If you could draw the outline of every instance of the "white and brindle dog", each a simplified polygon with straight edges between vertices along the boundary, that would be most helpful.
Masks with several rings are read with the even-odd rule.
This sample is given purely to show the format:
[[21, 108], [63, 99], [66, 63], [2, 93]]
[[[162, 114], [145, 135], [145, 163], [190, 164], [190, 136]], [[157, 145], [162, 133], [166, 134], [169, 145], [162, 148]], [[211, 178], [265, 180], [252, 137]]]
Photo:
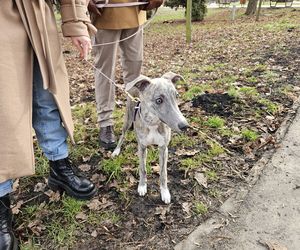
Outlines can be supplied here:
[[139, 163], [139, 179], [138, 192], [140, 196], [144, 196], [147, 192], [146, 160], [147, 154], [147, 145], [158, 145], [159, 149], [160, 181], [161, 200], [167, 204], [171, 202], [171, 196], [167, 184], [167, 173], [168, 147], [171, 137], [171, 129], [180, 132], [186, 130], [188, 126], [187, 121], [178, 108], [177, 99], [178, 94], [174, 85], [178, 81], [184, 79], [179, 75], [170, 72], [165, 74], [160, 78], [151, 79], [142, 75], [133, 81], [127, 84], [126, 91], [139, 98], [140, 102], [137, 104], [128, 98], [124, 123], [121, 136], [117, 146], [112, 155], [113, 157], [119, 155], [126, 131], [133, 125], [137, 136]]

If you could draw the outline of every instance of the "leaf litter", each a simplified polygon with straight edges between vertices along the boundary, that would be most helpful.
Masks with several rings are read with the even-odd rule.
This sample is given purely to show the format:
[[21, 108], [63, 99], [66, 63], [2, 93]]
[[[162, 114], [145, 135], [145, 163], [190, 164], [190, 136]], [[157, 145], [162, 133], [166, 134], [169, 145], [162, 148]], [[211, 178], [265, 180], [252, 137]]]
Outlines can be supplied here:
[[[300, 13], [289, 10], [264, 10], [259, 25], [252, 19], [242, 15], [234, 22], [223, 19], [227, 12], [223, 10], [200, 23], [195, 23], [193, 27], [193, 40], [191, 46], [185, 46], [184, 27], [182, 22], [153, 23], [145, 32], [144, 75], [156, 77], [170, 71], [182, 74], [186, 80], [186, 84], [180, 84], [177, 89], [181, 95], [180, 108], [191, 123], [202, 131], [188, 130], [186, 134], [187, 140], [173, 133], [172, 140], [179, 140], [176, 144], [169, 146], [168, 178], [172, 201], [170, 205], [164, 205], [161, 201], [158, 181], [159, 177], [159, 166], [153, 161], [148, 170], [148, 192], [145, 197], [138, 197], [137, 190], [138, 174], [136, 156], [137, 149], [135, 141], [129, 141], [125, 147], [125, 151], [133, 147], [136, 151], [126, 154], [131, 159], [121, 166], [120, 175], [108, 175], [101, 166], [100, 162], [110, 159], [110, 153], [98, 148], [97, 122], [90, 110], [83, 111], [81, 117], [75, 116], [75, 125], [78, 130], [78, 146], [83, 150], [75, 160], [81, 170], [100, 188], [95, 198], [83, 204], [73, 216], [80, 222], [77, 227], [76, 239], [59, 242], [47, 229], [55, 217], [59, 219], [66, 231], [73, 226], [61, 213], [65, 208], [65, 197], [46, 188], [43, 177], [22, 178], [19, 183], [15, 183], [14, 203], [17, 222], [17, 235], [21, 242], [38, 245], [40, 249], [57, 249], [57, 247], [68, 249], [111, 249], [158, 249], [171, 249], [189, 233], [212, 214], [241, 183], [245, 183], [250, 170], [264, 152], [276, 146], [275, 134], [286, 115], [293, 113], [292, 106], [298, 98], [300, 92], [299, 79], [300, 29], [297, 27], [292, 30], [284, 27], [279, 30], [270, 25], [281, 20], [300, 21]], [[89, 105], [95, 108], [94, 85], [94, 72], [88, 65], [78, 61], [76, 52], [68, 40], [64, 40], [63, 45], [70, 81], [72, 110], [83, 109]], [[220, 116], [225, 124], [218, 128], [207, 127], [207, 120], [213, 116]], [[124, 109], [127, 97], [117, 89], [118, 109]], [[199, 214], [195, 213], [195, 203], [208, 208], [207, 213]], [[116, 68], [116, 83], [122, 84], [120, 62]], [[115, 132], [120, 133], [123, 113]], [[30, 208], [36, 206], [35, 212], [29, 215]], [[274, 248], [274, 244], [269, 243], [265, 245]], [[229, 152], [219, 149], [218, 144]], [[247, 130], [248, 137], [241, 134]]]

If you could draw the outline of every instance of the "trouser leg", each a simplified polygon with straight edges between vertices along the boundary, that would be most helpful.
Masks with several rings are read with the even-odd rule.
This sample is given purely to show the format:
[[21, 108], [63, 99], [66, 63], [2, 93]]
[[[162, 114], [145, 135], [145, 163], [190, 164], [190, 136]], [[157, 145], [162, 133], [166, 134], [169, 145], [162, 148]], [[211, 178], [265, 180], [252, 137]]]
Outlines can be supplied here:
[[39, 144], [43, 151], [45, 155], [49, 160], [54, 161], [66, 158], [68, 156], [67, 137], [67, 133], [64, 127], [63, 127], [60, 115], [59, 110], [55, 101], [52, 94], [47, 90], [43, 89], [43, 82], [41, 74], [39, 65], [37, 60], [35, 57], [34, 61], [33, 78], [33, 115], [32, 120]]
[[[98, 70], [95, 71], [95, 93], [97, 106], [98, 122], [100, 125], [100, 127], [105, 127], [113, 125], [113, 119], [112, 115], [115, 105], [115, 87], [107, 78], [114, 80], [115, 78], [115, 68], [118, 43], [113, 44], [95, 47], [93, 49], [95, 56], [95, 65]], [[98, 30], [95, 39], [95, 44], [101, 44], [107, 42], [117, 41], [121, 39], [120, 38], [121, 31], [117, 30]], [[101, 72], [106, 75], [104, 76], [100, 73]]]
[[122, 31], [121, 39], [125, 38], [135, 33], [137, 33], [135, 35], [127, 40], [123, 41], [125, 42], [120, 43], [121, 53], [121, 60], [123, 72], [123, 77], [125, 85], [126, 84], [131, 81], [135, 79], [141, 74], [143, 59], [143, 32], [141, 29], [138, 33], [139, 28], [136, 28], [132, 29], [127, 29]]

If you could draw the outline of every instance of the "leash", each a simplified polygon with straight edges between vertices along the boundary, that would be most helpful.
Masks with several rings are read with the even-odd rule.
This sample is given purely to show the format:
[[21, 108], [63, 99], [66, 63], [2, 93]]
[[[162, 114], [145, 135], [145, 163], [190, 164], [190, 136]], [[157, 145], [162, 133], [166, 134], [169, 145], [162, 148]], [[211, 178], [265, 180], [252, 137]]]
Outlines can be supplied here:
[[96, 7], [101, 9], [102, 8], [107, 8], [105, 7], [112, 8], [129, 7], [144, 5], [148, 4], [148, 2], [136, 2], [120, 3], [109, 3], [109, 0], [104, 0], [106, 1], [100, 1], [96, 3]]
[[138, 102], [136, 103], [140, 102], [140, 99], [138, 97], [134, 97], [120, 85], [116, 83], [116, 82], [111, 79], [105, 74], [91, 63], [86, 59], [84, 59], [82, 60], [91, 66], [91, 67], [103, 76], [112, 84], [126, 94], [133, 102]]
[[[123, 38], [123, 39], [110, 42], [107, 42], [99, 44], [93, 44], [92, 47], [98, 47], [108, 45], [119, 43], [127, 40], [131, 38], [132, 37], [133, 37], [147, 27], [153, 20], [157, 13], [158, 9], [157, 7], [155, 10], [155, 11], [151, 17], [151, 18], [146, 21], [143, 25], [139, 26], [138, 30], [134, 33], [127, 37]], [[93, 40], [95, 40], [94, 38]]]
[[[140, 111], [140, 100], [138, 97], [134, 97], [127, 91], [121, 86], [111, 79], [86, 59], [82, 60], [91, 66], [91, 67], [103, 76], [112, 84], [127, 95], [133, 102], [137, 103], [134, 114], [134, 119], [135, 121], [137, 115]], [[155, 16], [156, 16], [158, 8], [156, 8], [154, 13], [151, 17], [147, 22], [140, 26], [136, 32], [129, 36], [120, 40], [109, 42], [104, 43], [100, 44], [96, 44], [92, 45], [92, 47], [96, 47], [114, 44], [122, 42], [129, 39], [134, 36], [140, 32], [150, 24]], [[233, 155], [233, 152], [232, 152], [226, 148], [217, 141], [202, 131], [201, 130], [201, 129], [194, 126], [189, 125], [189, 129], [190, 128], [198, 132], [210, 140], [218, 145], [226, 151], [229, 155]], [[107, 4], [108, 1], [109, 0], [105, 0]]]

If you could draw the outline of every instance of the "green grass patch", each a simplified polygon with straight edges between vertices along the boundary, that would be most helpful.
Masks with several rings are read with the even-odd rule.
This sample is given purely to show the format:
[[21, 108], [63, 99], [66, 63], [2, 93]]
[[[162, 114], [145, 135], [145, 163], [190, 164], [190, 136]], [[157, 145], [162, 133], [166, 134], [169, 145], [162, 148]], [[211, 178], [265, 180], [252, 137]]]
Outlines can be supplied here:
[[194, 205], [194, 210], [197, 215], [205, 215], [208, 211], [208, 207], [202, 202], [195, 202]]
[[243, 131], [242, 129], [242, 134], [243, 138], [247, 140], [248, 141], [254, 141], [259, 137], [258, 133], [252, 130], [248, 129], [244, 129]]
[[212, 89], [212, 86], [211, 86], [207, 84], [202, 84], [200, 85], [195, 85], [189, 88], [189, 90], [182, 95], [183, 100], [188, 101], [192, 99], [192, 98]]
[[204, 172], [205, 175], [208, 180], [212, 181], [216, 181], [218, 178], [217, 173], [213, 170], [208, 170]]
[[224, 148], [219, 144], [214, 142], [210, 142], [209, 145], [210, 145], [210, 149], [208, 151], [209, 156], [214, 157], [224, 153]]
[[209, 117], [205, 124], [209, 127], [212, 128], [219, 128], [219, 129], [224, 127], [225, 121], [225, 120], [218, 116], [211, 116], [213, 117]]
[[266, 107], [266, 109], [269, 113], [274, 114], [278, 112], [278, 107], [279, 109], [278, 105], [271, 101], [267, 99], [263, 98], [260, 98], [258, 102]]
[[173, 147], [194, 147], [197, 143], [197, 141], [195, 140], [191, 140], [190, 136], [186, 135], [182, 133], [183, 134], [173, 134], [171, 139], [170, 146]]
[[90, 224], [95, 225], [100, 225], [104, 223], [115, 224], [119, 222], [121, 218], [121, 216], [112, 211], [106, 211], [104, 212], [90, 212], [90, 213], [87, 220]]
[[239, 92], [244, 96], [248, 98], [254, 99], [259, 95], [257, 89], [255, 87], [251, 87], [246, 86], [239, 88]]
[[275, 22], [269, 23], [262, 26], [264, 28], [270, 31], [279, 31], [283, 30], [292, 29], [299, 27], [299, 23], [293, 20], [282, 19]]

